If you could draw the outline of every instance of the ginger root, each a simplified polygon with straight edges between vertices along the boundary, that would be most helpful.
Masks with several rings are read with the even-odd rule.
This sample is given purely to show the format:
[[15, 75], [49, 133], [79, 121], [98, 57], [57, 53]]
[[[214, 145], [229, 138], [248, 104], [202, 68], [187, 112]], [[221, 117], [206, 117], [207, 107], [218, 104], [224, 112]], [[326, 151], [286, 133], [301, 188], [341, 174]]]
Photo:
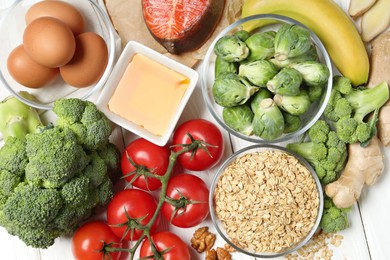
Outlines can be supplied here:
[[194, 232], [193, 237], [191, 240], [191, 246], [195, 249], [200, 253], [205, 252], [203, 251], [208, 251], [212, 248], [214, 244], [216, 239], [216, 235], [208, 231], [208, 227], [206, 226], [198, 229]]
[[[386, 81], [390, 88], [390, 31], [382, 33], [382, 34], [372, 41], [372, 47], [370, 61], [371, 65], [370, 78], [368, 85], [368, 87], [373, 87], [382, 82]], [[377, 124], [378, 132], [378, 136], [384, 146], [390, 146], [390, 100], [384, 104], [379, 113], [379, 119]]]
[[379, 176], [381, 175], [384, 169], [384, 158], [381, 144], [378, 138], [375, 135], [371, 140], [368, 146], [362, 148], [359, 143], [350, 144], [348, 149], [349, 157], [346, 165], [339, 179], [325, 186], [325, 191], [326, 195], [333, 199], [335, 206], [339, 208], [350, 208], [358, 199], [365, 184], [370, 186], [374, 184]]

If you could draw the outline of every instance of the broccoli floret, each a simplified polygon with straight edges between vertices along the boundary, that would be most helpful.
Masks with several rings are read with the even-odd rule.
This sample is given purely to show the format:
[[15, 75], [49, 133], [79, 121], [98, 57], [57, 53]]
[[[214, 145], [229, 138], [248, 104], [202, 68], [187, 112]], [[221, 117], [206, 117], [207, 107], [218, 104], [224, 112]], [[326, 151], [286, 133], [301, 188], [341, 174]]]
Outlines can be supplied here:
[[105, 179], [107, 176], [107, 172], [108, 168], [104, 160], [99, 156], [97, 152], [93, 152], [90, 156], [90, 162], [82, 172], [82, 174], [90, 179], [90, 183], [89, 186], [91, 189], [95, 188], [101, 184]]
[[326, 197], [324, 199], [324, 208], [322, 216], [320, 223], [320, 226], [324, 232], [329, 233], [334, 233], [345, 229], [348, 228], [349, 224], [348, 217], [347, 215], [350, 209], [351, 208], [343, 209], [337, 208], [334, 204], [330, 198]]
[[29, 161], [25, 168], [26, 178], [29, 182], [48, 188], [56, 188], [60, 187], [69, 180], [73, 178], [79, 171], [85, 168], [88, 163], [89, 159], [81, 145], [79, 145], [73, 132], [68, 129], [60, 129], [58, 126], [53, 128], [44, 130], [43, 132], [39, 133], [28, 134], [26, 137], [26, 150]]
[[79, 142], [88, 150], [95, 150], [108, 144], [109, 140], [108, 139], [112, 131], [112, 127], [110, 122], [106, 116], [100, 111], [99, 111], [94, 103], [74, 98], [63, 98], [55, 101], [53, 109], [54, 113], [58, 116], [57, 125], [63, 128], [70, 128], [76, 135]]
[[308, 135], [312, 142], [317, 143], [323, 143], [327, 141], [329, 132], [330, 132], [330, 128], [328, 124], [323, 120], [318, 120], [309, 130]]
[[21, 180], [20, 176], [17, 176], [19, 175], [13, 173], [6, 170], [0, 170], [0, 193], [5, 194], [3, 195], [8, 196], [12, 195], [14, 189], [17, 187]]
[[63, 201], [59, 192], [54, 189], [46, 189], [24, 183], [22, 183], [16, 187], [13, 194], [8, 199], [3, 210], [7, 220], [15, 224], [28, 227], [35, 228], [46, 226], [49, 223], [55, 218], [63, 205]]
[[5, 170], [10, 172], [16, 175], [21, 176], [24, 174], [24, 170], [28, 162], [28, 160], [25, 148], [25, 141], [15, 137], [10, 136], [12, 137], [8, 137], [4, 144], [0, 149], [0, 170]]
[[110, 179], [106, 178], [96, 189], [92, 190], [92, 198], [91, 202], [93, 206], [93, 207], [106, 205], [112, 198], [114, 193], [113, 190], [113, 185]]
[[287, 144], [287, 148], [305, 158], [313, 167], [322, 184], [327, 184], [335, 180], [338, 174], [344, 167], [347, 157], [347, 148], [345, 143], [339, 139], [337, 135], [324, 120], [318, 120], [309, 130], [308, 135], [310, 139], [309, 141], [292, 143]]
[[64, 200], [66, 204], [71, 205], [74, 207], [77, 207], [81, 205], [85, 205], [90, 198], [90, 190], [89, 192], [90, 179], [85, 176], [81, 176], [79, 177], [74, 178], [65, 184], [61, 189], [61, 195]]
[[115, 144], [109, 143], [109, 144], [104, 147], [104, 148], [97, 150], [98, 155], [103, 159], [108, 168], [110, 177], [115, 177], [116, 173], [120, 170], [120, 162], [121, 154], [119, 150]]
[[[379, 84], [373, 88], [352, 88], [351, 81], [347, 78], [339, 76], [334, 77], [334, 84], [329, 102], [324, 112], [325, 117], [332, 121], [336, 128], [336, 132], [341, 140], [347, 143], [355, 143], [359, 142], [364, 145], [368, 143], [371, 138], [376, 134], [376, 124], [378, 111], [385, 103], [389, 98], [389, 91], [386, 81]], [[375, 112], [373, 117], [367, 121], [367, 115], [373, 112]]]

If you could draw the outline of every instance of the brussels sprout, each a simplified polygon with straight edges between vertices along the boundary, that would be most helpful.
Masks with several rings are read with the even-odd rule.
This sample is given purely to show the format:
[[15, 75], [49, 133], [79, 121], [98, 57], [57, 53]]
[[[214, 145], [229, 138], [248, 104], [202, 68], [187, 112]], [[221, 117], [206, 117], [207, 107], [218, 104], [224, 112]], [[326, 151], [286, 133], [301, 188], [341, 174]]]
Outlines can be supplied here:
[[250, 82], [260, 87], [266, 87], [266, 83], [275, 76], [278, 72], [278, 71], [277, 67], [267, 60], [259, 60], [239, 65], [239, 75], [240, 75], [247, 78]]
[[256, 114], [260, 106], [260, 103], [263, 99], [268, 98], [272, 98], [273, 96], [273, 95], [269, 90], [264, 88], [260, 88], [251, 98], [250, 102], [250, 106], [253, 112], [254, 113]]
[[292, 63], [295, 63], [307, 61], [314, 61], [318, 60], [318, 55], [316, 47], [313, 45], [312, 44], [310, 48], [308, 51], [301, 55], [294, 57], [289, 58], [285, 60], [281, 61], [274, 58], [269, 59], [270, 63], [271, 62], [279, 68], [282, 68], [287, 66]]
[[217, 56], [216, 58], [215, 67], [215, 77], [217, 77], [222, 73], [227, 72], [231, 72], [237, 74], [238, 72], [238, 63], [232, 62], [228, 62], [221, 58], [222, 57]]
[[298, 95], [292, 96], [276, 94], [273, 98], [277, 106], [281, 108], [283, 110], [293, 115], [299, 115], [303, 114], [309, 109], [310, 105], [311, 104], [310, 99], [306, 91], [302, 89]]
[[235, 36], [239, 38], [241, 40], [245, 42], [250, 36], [249, 32], [248, 32], [245, 30], [240, 30], [236, 32], [235, 31], [234, 36]]
[[284, 95], [296, 95], [298, 94], [300, 90], [300, 86], [302, 82], [302, 77], [300, 73], [296, 70], [291, 68], [284, 68], [278, 72], [272, 79], [267, 82], [267, 88], [273, 93]]
[[328, 67], [324, 64], [314, 61], [305, 61], [307, 62], [294, 63], [289, 65], [290, 68], [294, 68], [302, 74], [303, 81], [309, 86], [323, 86], [327, 81], [329, 77], [330, 73]]
[[251, 109], [246, 105], [241, 105], [233, 107], [225, 108], [224, 108], [222, 113], [224, 122], [231, 128], [236, 131], [246, 135], [251, 135], [253, 130], [252, 122], [253, 120], [254, 115]]
[[254, 115], [253, 122], [253, 133], [258, 136], [266, 140], [273, 140], [279, 137], [283, 134], [284, 128], [284, 119], [281, 111], [271, 98], [266, 98], [260, 102], [260, 108], [257, 114]]
[[238, 62], [243, 60], [246, 59], [249, 54], [249, 49], [246, 45], [244, 41], [240, 40], [238, 37], [230, 35], [226, 35], [217, 40], [214, 49], [215, 54], [220, 57], [226, 61], [231, 62]]
[[307, 52], [310, 48], [312, 44], [310, 34], [308, 30], [298, 25], [294, 24], [283, 24], [278, 30], [275, 36], [275, 58], [280, 61], [286, 60], [286, 59], [294, 57], [299, 56]]
[[230, 107], [245, 104], [254, 93], [258, 91], [258, 87], [252, 85], [244, 78], [236, 74], [232, 73], [222, 73], [219, 77], [215, 79], [212, 89], [212, 92], [216, 103], [224, 107]]
[[273, 57], [274, 53], [275, 53], [274, 42], [276, 32], [272, 31], [267, 31], [265, 32], [258, 32], [251, 35], [245, 42], [247, 45], [250, 51], [249, 55], [247, 58], [248, 61], [252, 61], [262, 59], [268, 59], [272, 57]]
[[324, 87], [325, 86], [311, 86], [306, 88], [310, 101], [313, 102], [321, 98], [323, 93]]
[[291, 133], [296, 131], [300, 128], [302, 123], [300, 117], [296, 115], [292, 115], [284, 111], [282, 111], [282, 112], [284, 119], [284, 133]]

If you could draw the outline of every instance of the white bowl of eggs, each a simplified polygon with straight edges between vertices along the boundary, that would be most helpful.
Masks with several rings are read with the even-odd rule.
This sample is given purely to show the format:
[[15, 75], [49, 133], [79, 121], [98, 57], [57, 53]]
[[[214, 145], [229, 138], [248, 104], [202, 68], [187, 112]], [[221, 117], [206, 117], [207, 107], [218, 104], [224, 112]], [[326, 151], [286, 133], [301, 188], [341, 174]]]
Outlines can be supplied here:
[[[61, 97], [71, 96], [86, 99], [103, 87], [113, 67], [115, 56], [115, 31], [104, 9], [93, 0], [24, 0], [16, 2], [9, 10], [0, 26], [0, 41], [2, 45], [0, 49], [0, 80], [3, 84], [0, 88], [5, 88], [22, 101], [33, 107], [40, 109], [51, 109], [54, 101]], [[18, 94], [22, 91], [26, 91], [34, 96], [37, 100], [29, 100]]]

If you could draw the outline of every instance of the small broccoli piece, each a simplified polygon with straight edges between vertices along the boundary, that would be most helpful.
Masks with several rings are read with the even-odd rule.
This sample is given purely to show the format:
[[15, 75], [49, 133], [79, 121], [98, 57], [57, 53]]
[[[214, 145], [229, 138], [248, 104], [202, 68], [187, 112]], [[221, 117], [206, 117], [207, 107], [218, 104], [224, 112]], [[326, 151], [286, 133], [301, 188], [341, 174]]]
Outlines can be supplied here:
[[6, 170], [0, 170], [0, 193], [5, 194], [3, 195], [8, 196], [12, 195], [13, 191], [18, 185], [21, 181], [21, 179], [19, 175], [13, 173]]
[[330, 128], [328, 124], [323, 120], [319, 120], [309, 129], [308, 133], [309, 137], [310, 138], [312, 142], [319, 143], [323, 143], [327, 141], [330, 130]]
[[107, 144], [105, 147], [98, 150], [97, 151], [98, 155], [103, 159], [108, 168], [110, 177], [115, 177], [115, 176], [120, 169], [120, 164], [121, 154], [117, 146], [112, 143]]
[[[355, 143], [367, 144], [376, 133], [376, 124], [378, 111], [386, 102], [389, 98], [389, 91], [386, 81], [379, 84], [373, 88], [352, 88], [351, 82], [348, 78], [337, 76], [333, 79], [334, 85], [331, 94], [330, 99], [324, 112], [325, 117], [332, 121], [335, 126], [337, 134], [342, 141], [350, 144]], [[374, 115], [371, 119], [367, 120], [367, 116], [374, 111]]]
[[324, 208], [322, 216], [320, 223], [320, 226], [324, 232], [329, 233], [334, 233], [345, 229], [349, 226], [349, 222], [348, 217], [347, 215], [350, 209], [351, 208], [343, 209], [337, 208], [334, 204], [330, 198], [326, 197], [324, 199]]
[[89, 163], [82, 172], [82, 174], [90, 179], [89, 187], [92, 189], [97, 187], [98, 186], [104, 181], [107, 176], [108, 168], [104, 160], [99, 156], [97, 152], [93, 152], [90, 156], [90, 161]]
[[78, 177], [74, 178], [65, 184], [61, 189], [61, 195], [64, 200], [66, 204], [71, 205], [75, 207], [85, 204], [90, 198], [90, 192], [89, 190], [90, 180], [89, 178], [85, 176], [80, 176], [82, 177]]
[[112, 129], [111, 123], [105, 115], [97, 108], [95, 104], [89, 101], [84, 101], [74, 98], [63, 98], [55, 101], [53, 109], [54, 113], [58, 116], [57, 125], [63, 128], [70, 128], [76, 135], [79, 142], [88, 150], [95, 150], [108, 144]]
[[7, 220], [17, 225], [33, 228], [37, 228], [46, 226], [49, 223], [55, 218], [63, 205], [63, 201], [59, 192], [54, 189], [44, 189], [24, 183], [22, 183], [16, 187], [13, 194], [8, 199], [3, 210]]
[[351, 80], [346, 77], [345, 77], [337, 75], [333, 77], [333, 88], [334, 88], [339, 92], [344, 95], [344, 94], [348, 94], [353, 89]]
[[56, 188], [60, 187], [75, 176], [79, 171], [85, 168], [89, 160], [89, 159], [81, 145], [78, 144], [76, 137], [73, 132], [65, 128], [54, 127], [54, 128], [44, 130], [43, 132], [39, 133], [28, 134], [26, 137], [26, 150], [29, 161], [25, 168], [26, 178], [31, 183], [48, 188]]
[[24, 174], [24, 170], [28, 162], [28, 160], [25, 148], [25, 141], [15, 137], [10, 136], [12, 137], [8, 137], [4, 144], [0, 149], [0, 170], [6, 170], [16, 175], [21, 176]]
[[335, 131], [331, 130], [329, 125], [323, 120], [318, 120], [309, 130], [308, 135], [311, 141], [291, 143], [287, 144], [287, 148], [305, 158], [313, 167], [322, 184], [327, 184], [335, 180], [339, 172], [343, 169], [348, 155], [346, 143], [345, 143], [339, 139]]
[[92, 190], [92, 198], [91, 202], [93, 203], [93, 207], [106, 205], [112, 198], [114, 193], [113, 189], [113, 185], [110, 179], [106, 178], [96, 189]]

